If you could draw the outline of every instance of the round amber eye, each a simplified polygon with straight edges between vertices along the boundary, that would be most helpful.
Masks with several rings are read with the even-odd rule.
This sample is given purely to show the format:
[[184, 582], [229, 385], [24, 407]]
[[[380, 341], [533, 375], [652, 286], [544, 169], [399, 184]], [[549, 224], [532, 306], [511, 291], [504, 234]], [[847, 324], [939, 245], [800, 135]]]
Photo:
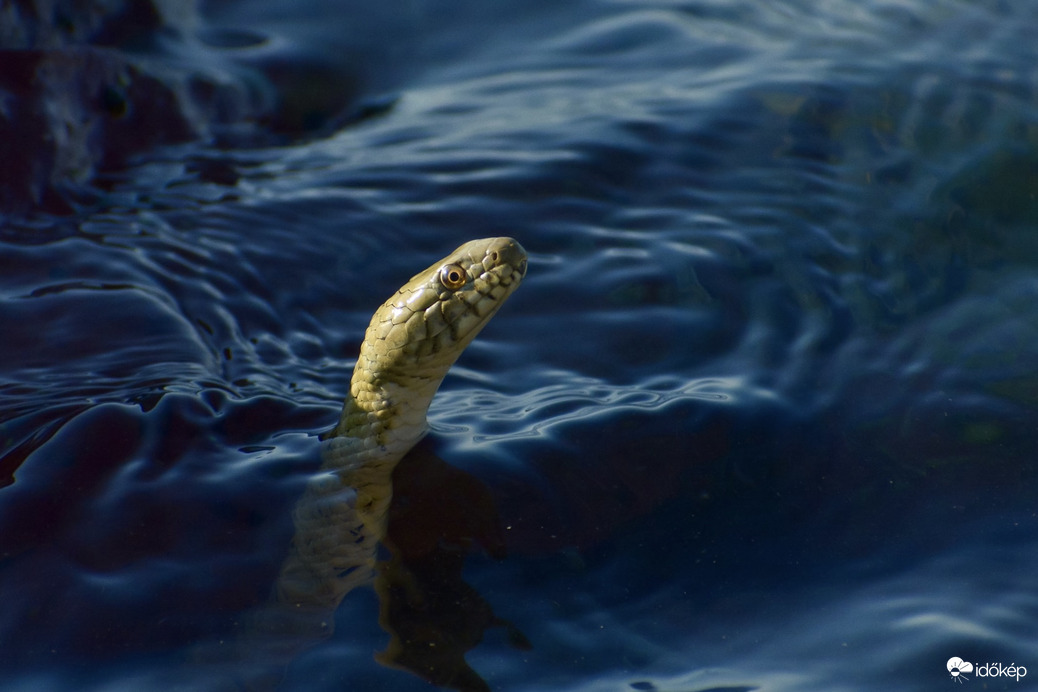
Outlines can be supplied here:
[[467, 277], [466, 273], [460, 265], [454, 264], [443, 266], [440, 272], [439, 277], [442, 284], [447, 288], [451, 290], [455, 290], [460, 288], [466, 283]]

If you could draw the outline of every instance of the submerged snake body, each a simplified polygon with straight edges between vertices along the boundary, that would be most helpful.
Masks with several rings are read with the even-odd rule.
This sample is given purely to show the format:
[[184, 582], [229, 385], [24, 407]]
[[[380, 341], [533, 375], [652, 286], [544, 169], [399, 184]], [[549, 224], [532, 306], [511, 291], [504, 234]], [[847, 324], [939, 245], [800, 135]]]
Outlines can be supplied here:
[[378, 543], [384, 536], [392, 489], [391, 474], [398, 461], [427, 433], [426, 414], [432, 399], [451, 365], [519, 284], [526, 272], [526, 252], [511, 238], [491, 238], [468, 242], [439, 262], [413, 277], [376, 311], [366, 332], [339, 422], [323, 441], [321, 474], [311, 480], [294, 513], [295, 537], [276, 584], [276, 600], [296, 623], [289, 628], [302, 638], [327, 636], [331, 631], [329, 611], [333, 611], [349, 590], [371, 579]]

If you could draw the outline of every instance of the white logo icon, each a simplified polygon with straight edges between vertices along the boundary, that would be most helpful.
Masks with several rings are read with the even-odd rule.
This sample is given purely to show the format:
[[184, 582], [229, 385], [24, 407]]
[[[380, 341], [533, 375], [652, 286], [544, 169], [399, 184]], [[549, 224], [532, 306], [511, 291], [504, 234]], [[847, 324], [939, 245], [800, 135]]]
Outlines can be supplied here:
[[960, 683], [964, 680], [970, 679], [963, 674], [967, 673], [972, 673], [974, 669], [973, 664], [965, 661], [958, 657], [952, 657], [947, 662], [947, 668], [952, 679]]

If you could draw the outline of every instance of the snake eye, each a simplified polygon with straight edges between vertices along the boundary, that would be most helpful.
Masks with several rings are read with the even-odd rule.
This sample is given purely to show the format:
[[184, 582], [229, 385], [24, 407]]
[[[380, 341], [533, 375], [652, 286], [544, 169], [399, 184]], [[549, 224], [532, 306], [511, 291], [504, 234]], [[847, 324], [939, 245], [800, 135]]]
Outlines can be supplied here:
[[439, 278], [442, 284], [447, 288], [451, 290], [456, 290], [462, 287], [466, 283], [467, 275], [464, 269], [460, 265], [454, 264], [444, 266], [440, 271]]

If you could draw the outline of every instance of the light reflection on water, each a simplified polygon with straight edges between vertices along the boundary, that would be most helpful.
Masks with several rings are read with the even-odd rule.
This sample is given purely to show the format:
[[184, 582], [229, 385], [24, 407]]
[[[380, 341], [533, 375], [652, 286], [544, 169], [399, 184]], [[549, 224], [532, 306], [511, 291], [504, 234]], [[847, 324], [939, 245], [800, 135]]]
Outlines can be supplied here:
[[[464, 389], [441, 392], [431, 416], [434, 430], [445, 437], [456, 438], [460, 448], [476, 450], [485, 449], [508, 439], [553, 437], [550, 429], [586, 419], [592, 424], [597, 417], [621, 416], [627, 412], [651, 411], [665, 416], [668, 404], [689, 399], [722, 404], [739, 405], [739, 396], [733, 393], [743, 388], [742, 383], [735, 379], [706, 378], [686, 383], [678, 383], [667, 377], [629, 387], [618, 386], [557, 372], [555, 376], [562, 384], [545, 386], [518, 396], [509, 396], [490, 391]], [[464, 421], [475, 421], [478, 425], [466, 425]]]

